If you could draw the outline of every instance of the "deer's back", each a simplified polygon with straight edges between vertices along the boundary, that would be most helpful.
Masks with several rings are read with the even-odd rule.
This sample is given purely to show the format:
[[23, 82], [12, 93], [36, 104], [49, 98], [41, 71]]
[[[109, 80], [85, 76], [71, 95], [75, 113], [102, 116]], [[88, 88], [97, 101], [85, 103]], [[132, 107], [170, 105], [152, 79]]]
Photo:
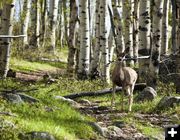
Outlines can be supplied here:
[[123, 86], [131, 85], [135, 83], [137, 79], [137, 74], [135, 70], [129, 67], [124, 67], [121, 69], [117, 69], [115, 68], [112, 74], [112, 82], [118, 86], [120, 86], [125, 85]]

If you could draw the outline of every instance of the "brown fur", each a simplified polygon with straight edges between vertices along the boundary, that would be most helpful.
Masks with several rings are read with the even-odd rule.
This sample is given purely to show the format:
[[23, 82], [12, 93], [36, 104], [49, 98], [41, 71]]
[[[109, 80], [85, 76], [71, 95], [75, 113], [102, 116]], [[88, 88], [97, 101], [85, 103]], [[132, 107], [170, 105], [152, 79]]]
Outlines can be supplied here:
[[[131, 111], [131, 109], [133, 101], [133, 92], [136, 80], [137, 80], [137, 75], [136, 71], [129, 67], [124, 67], [123, 62], [124, 61], [119, 61], [117, 62], [116, 63], [115, 68], [113, 70], [112, 75], [113, 91], [113, 95], [111, 103], [111, 106], [113, 106], [114, 102], [116, 86], [122, 86], [122, 90], [124, 91], [124, 94], [127, 94], [129, 98], [129, 111]], [[124, 96], [122, 93], [122, 111], [123, 109], [123, 96]]]

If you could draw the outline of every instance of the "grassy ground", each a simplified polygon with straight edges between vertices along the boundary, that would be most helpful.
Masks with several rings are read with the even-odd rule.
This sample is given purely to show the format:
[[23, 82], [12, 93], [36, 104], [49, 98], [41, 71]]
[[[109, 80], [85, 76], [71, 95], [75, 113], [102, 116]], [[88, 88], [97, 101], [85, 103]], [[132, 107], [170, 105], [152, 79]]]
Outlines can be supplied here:
[[[93, 128], [90, 127], [87, 122], [91, 121], [95, 121], [95, 119], [91, 117], [87, 117], [65, 103], [54, 99], [54, 96], [59, 95], [66, 95], [70, 93], [75, 93], [83, 91], [93, 91], [103, 89], [108, 87], [102, 83], [103, 82], [98, 80], [92, 81], [78, 81], [74, 79], [70, 78], [63, 77], [59, 77], [56, 83], [47, 86], [42, 80], [35, 83], [25, 83], [20, 81], [16, 79], [7, 79], [4, 81], [0, 81], [0, 90], [5, 89], [28, 89], [37, 88], [39, 90], [26, 93], [40, 100], [40, 103], [32, 104], [25, 103], [21, 104], [10, 104], [0, 98], [0, 112], [10, 112], [18, 117], [0, 115], [0, 127], [4, 120], [14, 123], [16, 126], [15, 128], [9, 127], [0, 131], [0, 136], [2, 140], [12, 139], [16, 139], [19, 132], [42, 131], [46, 131], [50, 133], [60, 140], [63, 139], [71, 140], [82, 139], [98, 139], [98, 135], [94, 132]], [[138, 130], [146, 135], [150, 137], [156, 134], [157, 136], [163, 132], [162, 128], [156, 126], [152, 126], [147, 123], [142, 122], [134, 117], [136, 113], [149, 114], [158, 113], [162, 114], [169, 116], [176, 114], [180, 117], [180, 107], [176, 107], [172, 109], [161, 111], [156, 110], [155, 107], [161, 98], [169, 92], [175, 94], [173, 84], [166, 86], [160, 83], [158, 91], [158, 98], [152, 102], [134, 103], [132, 108], [133, 112], [128, 114], [126, 118], [120, 119], [127, 123], [135, 125]], [[53, 63], [31, 62], [24, 60], [12, 58], [10, 67], [14, 70], [23, 72], [44, 71], [51, 71], [58, 68], [64, 69], [66, 64], [60, 63]], [[91, 97], [85, 98], [91, 101], [100, 100], [102, 101], [100, 105], [105, 106], [110, 106], [111, 95], [105, 95], [107, 96], [95, 97]], [[117, 109], [121, 106], [119, 105], [120, 97], [118, 94], [116, 100], [117, 104], [116, 105]], [[178, 119], [175, 119], [173, 124], [180, 123]], [[118, 120], [118, 118], [114, 118], [114, 120]], [[126, 107], [127, 110], [127, 104]]]

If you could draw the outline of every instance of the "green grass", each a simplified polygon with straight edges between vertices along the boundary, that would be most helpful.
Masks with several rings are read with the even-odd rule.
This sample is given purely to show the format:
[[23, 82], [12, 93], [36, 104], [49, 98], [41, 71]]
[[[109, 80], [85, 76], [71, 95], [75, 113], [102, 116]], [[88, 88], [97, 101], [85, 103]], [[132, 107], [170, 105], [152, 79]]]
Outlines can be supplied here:
[[32, 62], [25, 60], [20, 59], [12, 58], [10, 62], [10, 66], [13, 70], [17, 71], [26, 72], [41, 71], [50, 71], [54, 70], [58, 68], [62, 68], [64, 69], [66, 68], [66, 64], [65, 63], [57, 62], [50, 62], [46, 63], [42, 62]]
[[[23, 89], [30, 88], [38, 88], [39, 86], [39, 90], [35, 92], [37, 93], [31, 92], [28, 94], [32, 96], [39, 99], [41, 101], [40, 103], [32, 104], [25, 103], [19, 105], [11, 104], [4, 102], [1, 105], [3, 104], [3, 111], [9, 111], [18, 116], [19, 117], [14, 117], [7, 120], [9, 120], [17, 124], [18, 128], [24, 132], [35, 131], [45, 131], [50, 133], [60, 140], [65, 138], [69, 140], [73, 140], [81, 138], [83, 139], [87, 138], [88, 139], [95, 138], [96, 136], [93, 130], [88, 124], [87, 122], [92, 121], [94, 120], [81, 114], [67, 104], [54, 98], [54, 95], [61, 95], [61, 93], [58, 88], [55, 89], [54, 90], [55, 85], [51, 85], [48, 87], [42, 86], [41, 83], [37, 84], [30, 87], [23, 88]], [[46, 108], [51, 108], [49, 109], [53, 111], [47, 111]], [[9, 85], [13, 82], [8, 82]], [[53, 91], [51, 92], [52, 89], [54, 89]], [[7, 86], [10, 87], [10, 85]]]
[[[26, 103], [18, 105], [10, 104], [1, 99], [0, 100], [0, 112], [11, 112], [17, 115], [17, 117], [11, 117], [5, 116], [2, 118], [0, 115], [0, 120], [4, 119], [13, 122], [16, 126], [16, 128], [7, 128], [0, 132], [0, 137], [4, 139], [4, 140], [10, 137], [13, 137], [10, 139], [16, 139], [19, 132], [24, 132], [22, 133], [33, 131], [46, 131], [52, 134], [58, 139], [66, 139], [70, 140], [83, 139], [98, 139], [97, 135], [87, 122], [96, 120], [81, 114], [75, 109], [71, 107], [67, 104], [58, 100], [54, 99], [54, 96], [59, 95], [63, 96], [72, 93], [78, 93], [84, 91], [95, 91], [103, 89], [111, 86], [105, 85], [102, 81], [98, 80], [88, 81], [79, 81], [75, 79], [71, 78], [63, 77], [58, 77], [57, 83], [51, 85], [47, 85], [42, 81], [32, 84], [34, 83], [28, 85], [17, 80], [8, 78], [2, 82], [0, 80], [0, 89], [27, 89], [38, 88], [38, 91], [25, 93], [39, 99], [41, 103], [34, 104], [30, 104]], [[132, 113], [130, 113], [124, 118], [122, 120], [129, 124], [134, 124], [137, 128], [140, 131], [147, 136], [153, 138], [154, 135], [161, 135], [162, 131], [161, 127], [153, 127], [148, 124], [149, 123], [145, 124], [135, 118], [135, 113], [156, 113], [156, 108], [155, 108], [160, 99], [169, 92], [172, 92], [174, 96], [174, 88], [173, 83], [167, 86], [160, 83], [158, 90], [158, 97], [154, 101], [150, 102], [138, 103], [134, 103], [132, 107]], [[39, 71], [49, 71], [54, 70], [58, 68], [64, 69], [67, 65], [63, 63], [53, 63], [31, 62], [25, 60], [13, 58], [11, 60], [11, 68], [16, 71], [26, 72]], [[111, 100], [111, 95], [104, 95], [106, 96], [94, 97], [84, 97], [91, 101], [103, 101], [99, 104], [102, 106], [110, 106]], [[176, 114], [180, 116], [180, 106], [174, 107], [176, 108], [160, 111], [162, 112], [157, 112], [169, 116]], [[120, 109], [120, 105], [121, 98], [120, 93], [116, 94], [116, 108]], [[128, 99], [129, 98], [125, 97], [125, 109], [128, 110]], [[173, 120], [174, 123], [179, 123], [179, 120]], [[49, 109], [53, 111], [47, 111], [46, 108], [51, 108]]]

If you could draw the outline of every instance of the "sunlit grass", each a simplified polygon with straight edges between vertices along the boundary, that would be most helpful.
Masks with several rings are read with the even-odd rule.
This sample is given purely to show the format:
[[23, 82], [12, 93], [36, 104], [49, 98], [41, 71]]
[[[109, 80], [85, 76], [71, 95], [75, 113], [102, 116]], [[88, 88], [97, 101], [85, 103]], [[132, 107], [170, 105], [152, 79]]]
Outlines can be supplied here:
[[[6, 131], [7, 133], [11, 131], [13, 133], [19, 133], [19, 131], [25, 132], [36, 131], [44, 131], [48, 132], [53, 135], [58, 139], [66, 139], [70, 140], [83, 139], [96, 139], [96, 135], [93, 129], [88, 125], [87, 121], [95, 121], [95, 119], [86, 116], [81, 114], [75, 109], [74, 109], [67, 104], [63, 102], [56, 100], [53, 96], [59, 95], [61, 96], [73, 93], [77, 93], [85, 91], [94, 91], [101, 90], [112, 86], [110, 85], [106, 85], [100, 80], [91, 80], [79, 81], [72, 78], [58, 77], [57, 82], [50, 85], [45, 85], [42, 80], [34, 84], [25, 85], [19, 81], [11, 79], [6, 79], [5, 81], [1, 81], [0, 85], [0, 89], [29, 89], [36, 88], [39, 90], [32, 92], [25, 93], [39, 99], [41, 103], [33, 104], [29, 104], [27, 103], [19, 105], [10, 104], [1, 100], [0, 105], [1, 103], [0, 111], [4, 111], [11, 112], [17, 115], [17, 117], [6, 117], [7, 120], [11, 121], [17, 125], [17, 132], [11, 129]], [[151, 137], [155, 134], [159, 135], [162, 131], [162, 129], [158, 127], [152, 127], [147, 124], [142, 124], [139, 120], [135, 120], [134, 113], [156, 113], [169, 115], [175, 114], [179, 115], [180, 107], [178, 106], [172, 109], [164, 110], [160, 112], [156, 112], [156, 106], [161, 98], [165, 95], [170, 91], [174, 94], [174, 88], [172, 84], [164, 90], [162, 83], [158, 89], [158, 97], [154, 101], [139, 103], [134, 102], [132, 108], [132, 112], [127, 114], [127, 116], [122, 120], [129, 124], [134, 124], [138, 129], [140, 131], [147, 136]], [[13, 70], [26, 72], [33, 71], [49, 71], [53, 70], [57, 68], [65, 68], [67, 64], [59, 63], [53, 63], [31, 62], [26, 60], [11, 58], [11, 67]], [[111, 100], [111, 94], [97, 97], [83, 97], [93, 102], [96, 101], [101, 101], [99, 106], [110, 106]], [[122, 92], [116, 93], [115, 103], [116, 101], [116, 109], [120, 109], [121, 105], [121, 96]], [[127, 111], [128, 109], [128, 97], [125, 96], [124, 104]], [[178, 123], [178, 120], [174, 120], [174, 123]], [[51, 111], [46, 110], [47, 106]], [[141, 91], [136, 91], [135, 94], [138, 93]]]

